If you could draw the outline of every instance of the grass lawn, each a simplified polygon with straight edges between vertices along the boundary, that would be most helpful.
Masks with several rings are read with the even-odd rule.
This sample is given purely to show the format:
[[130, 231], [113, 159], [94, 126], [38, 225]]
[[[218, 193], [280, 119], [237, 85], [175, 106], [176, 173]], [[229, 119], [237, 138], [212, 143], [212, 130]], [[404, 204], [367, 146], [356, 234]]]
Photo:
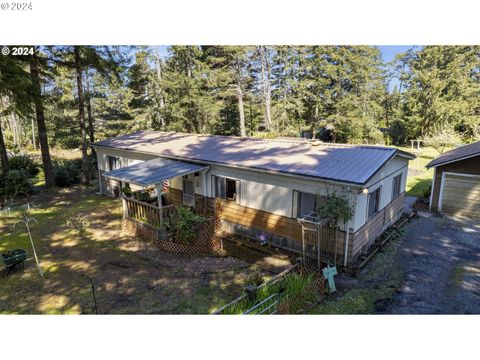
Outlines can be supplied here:
[[[409, 162], [409, 174], [407, 180], [406, 192], [408, 196], [424, 197], [424, 195], [431, 185], [433, 174], [433, 169], [426, 170], [425, 165], [438, 156], [440, 155], [436, 150], [430, 147], [422, 147], [419, 154], [415, 154], [418, 158]], [[411, 147], [406, 146], [404, 147], [397, 147], [401, 150], [411, 152]]]
[[[5, 271], [0, 271], [0, 313], [66, 314], [94, 313], [90, 283], [82, 275], [90, 276], [95, 284], [99, 313], [208, 313], [239, 295], [247, 278], [255, 269], [248, 263], [232, 257], [223, 258], [181, 255], [162, 252], [150, 245], [121, 233], [121, 202], [96, 194], [95, 188], [76, 187], [57, 190], [51, 193], [42, 192], [32, 198], [34, 208], [29, 215], [39, 221], [31, 226], [32, 234], [46, 279], [41, 279], [37, 272], [25, 227], [19, 223], [12, 232], [12, 225], [22, 216], [20, 211], [0, 215], [0, 250], [22, 248], [27, 250], [29, 259], [26, 263], [25, 270], [17, 269], [7, 275]], [[67, 221], [82, 215], [90, 224], [84, 233], [79, 233], [68, 226]]]

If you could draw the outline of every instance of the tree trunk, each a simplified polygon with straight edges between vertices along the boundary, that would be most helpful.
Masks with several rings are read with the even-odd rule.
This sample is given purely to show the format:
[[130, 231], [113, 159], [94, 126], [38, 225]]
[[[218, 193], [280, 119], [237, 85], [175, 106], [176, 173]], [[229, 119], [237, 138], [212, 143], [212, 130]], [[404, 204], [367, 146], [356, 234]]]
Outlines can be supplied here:
[[[51, 160], [50, 155], [44, 114], [43, 101], [41, 95], [41, 87], [38, 66], [38, 60], [37, 55], [34, 54], [30, 59], [30, 71], [33, 88], [35, 96], [34, 95], [35, 112], [37, 123], [40, 146], [45, 178], [45, 185], [48, 189], [54, 187], [54, 180]], [[34, 131], [34, 125], [32, 121], [32, 131]], [[34, 147], [35, 146], [34, 135], [33, 136]]]
[[162, 75], [161, 60], [159, 51], [157, 48], [156, 60], [157, 84], [157, 93], [159, 106], [160, 114], [160, 122], [161, 130], [164, 130], [165, 126], [165, 121], [163, 112], [165, 105], [162, 89]]
[[261, 67], [262, 81], [262, 86], [264, 98], [265, 112], [265, 121], [267, 130], [270, 131], [272, 130], [271, 107], [271, 97], [270, 78], [268, 62], [265, 46], [260, 46]]
[[241, 89], [239, 85], [237, 85], [236, 88], [236, 95], [238, 102], [238, 106], [240, 122], [240, 136], [242, 137], [246, 137], [245, 120], [244, 111], [243, 98], [243, 94]]
[[87, 151], [87, 135], [85, 123], [84, 102], [84, 98], [82, 80], [82, 70], [80, 54], [80, 46], [74, 46], [74, 58], [76, 74], [77, 88], [78, 95], [79, 115], [79, 122], [81, 133], [81, 138], [82, 164], [83, 182], [85, 185], [89, 185], [89, 169]]
[[31, 123], [32, 127], [32, 145], [35, 151], [36, 150], [37, 150], [36, 142], [35, 137], [35, 119], [32, 117]]
[[1, 168], [3, 173], [5, 174], [8, 170], [8, 160], [7, 151], [5, 145], [3, 136], [3, 132], [1, 122], [0, 123], [0, 152]]
[[[88, 128], [90, 144], [92, 144], [95, 142], [94, 129], [94, 122], [91, 103], [91, 99], [90, 82], [88, 76], [87, 79], [87, 85], [86, 104], [87, 108]], [[96, 155], [95, 154], [95, 151], [92, 146], [91, 151], [92, 156]]]

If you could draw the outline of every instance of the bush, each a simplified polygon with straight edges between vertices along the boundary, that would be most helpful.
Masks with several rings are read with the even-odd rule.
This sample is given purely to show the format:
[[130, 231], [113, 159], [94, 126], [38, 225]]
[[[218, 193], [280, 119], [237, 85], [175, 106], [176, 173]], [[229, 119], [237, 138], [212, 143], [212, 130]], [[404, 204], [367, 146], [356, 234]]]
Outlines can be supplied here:
[[198, 225], [207, 220], [203, 217], [195, 214], [189, 209], [184, 207], [179, 207], [178, 210], [179, 218], [177, 222], [177, 227], [176, 240], [181, 243], [190, 245], [195, 242], [198, 231]]
[[2, 174], [0, 178], [0, 184], [3, 195], [8, 196], [15, 196], [25, 194], [30, 194], [33, 188], [31, 180], [30, 175], [26, 170], [22, 169], [20, 170], [9, 170], [6, 174]]
[[58, 168], [54, 168], [54, 181], [56, 186], [61, 187], [66, 187], [72, 185], [72, 181], [69, 173], [66, 168], [62, 167]]
[[39, 172], [39, 167], [31, 157], [27, 155], [16, 155], [9, 158], [9, 169], [12, 170], [24, 170], [28, 173], [30, 177], [32, 177], [36, 176]]

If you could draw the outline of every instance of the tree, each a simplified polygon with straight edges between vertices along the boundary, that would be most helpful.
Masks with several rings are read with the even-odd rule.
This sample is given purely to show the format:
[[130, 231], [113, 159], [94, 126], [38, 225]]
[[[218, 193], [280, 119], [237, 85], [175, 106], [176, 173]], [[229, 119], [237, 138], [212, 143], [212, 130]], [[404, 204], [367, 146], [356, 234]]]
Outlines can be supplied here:
[[408, 57], [408, 70], [405, 76], [405, 91], [403, 95], [403, 115], [412, 130], [411, 137], [422, 137], [431, 135], [447, 126], [452, 126], [472, 137], [474, 125], [480, 123], [480, 46], [426, 46]]
[[[5, 116], [13, 112], [26, 116], [31, 113], [31, 84], [29, 78], [29, 74], [26, 72], [22, 63], [17, 57], [11, 56], [0, 56], [0, 115]], [[4, 140], [4, 136], [2, 126], [0, 121], [0, 160], [3, 173], [8, 172], [8, 160], [7, 151]]]
[[41, 90], [39, 63], [39, 59], [37, 53], [35, 52], [29, 57], [30, 77], [31, 75], [33, 99], [35, 108], [35, 113], [38, 130], [38, 134], [42, 158], [45, 180], [45, 185], [47, 188], [51, 188], [55, 185], [50, 155], [44, 111], [43, 100]]
[[461, 138], [455, 131], [451, 125], [444, 125], [444, 127], [438, 129], [433, 133], [423, 138], [424, 145], [433, 147], [441, 155], [445, 150], [454, 146], [461, 143]]
[[85, 185], [89, 185], [90, 179], [90, 173], [88, 161], [86, 131], [85, 121], [84, 106], [83, 85], [82, 81], [83, 75], [83, 69], [81, 61], [80, 46], [74, 46], [74, 60], [76, 75], [77, 86], [78, 102], [79, 111], [78, 118], [80, 127], [81, 135], [82, 168], [83, 182]]

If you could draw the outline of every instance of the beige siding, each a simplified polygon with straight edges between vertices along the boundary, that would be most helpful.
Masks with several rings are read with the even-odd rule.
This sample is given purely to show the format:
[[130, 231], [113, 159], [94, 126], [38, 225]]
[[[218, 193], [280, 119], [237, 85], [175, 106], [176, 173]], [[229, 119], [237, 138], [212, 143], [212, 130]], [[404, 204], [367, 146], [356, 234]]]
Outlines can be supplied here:
[[474, 218], [480, 219], [480, 176], [474, 177], [461, 176], [449, 174], [445, 174], [442, 195], [442, 204], [441, 209], [443, 213], [454, 217], [475, 219]]
[[451, 172], [469, 174], [476, 175], [480, 175], [480, 156], [458, 161], [452, 163], [437, 167], [435, 173], [433, 188], [433, 192], [431, 202], [431, 210], [438, 211], [439, 198], [441, 183], [442, 176], [444, 172]]
[[[381, 210], [390, 204], [394, 199], [392, 197], [393, 183], [393, 179], [400, 174], [402, 174], [400, 193], [405, 192], [408, 173], [408, 160], [401, 157], [396, 157], [391, 160], [367, 183], [366, 187], [369, 193], [374, 191], [381, 186], [380, 205], [379, 209]], [[368, 194], [361, 192], [356, 195], [356, 203], [355, 216], [353, 222], [354, 231], [356, 231], [368, 222], [367, 206]]]

